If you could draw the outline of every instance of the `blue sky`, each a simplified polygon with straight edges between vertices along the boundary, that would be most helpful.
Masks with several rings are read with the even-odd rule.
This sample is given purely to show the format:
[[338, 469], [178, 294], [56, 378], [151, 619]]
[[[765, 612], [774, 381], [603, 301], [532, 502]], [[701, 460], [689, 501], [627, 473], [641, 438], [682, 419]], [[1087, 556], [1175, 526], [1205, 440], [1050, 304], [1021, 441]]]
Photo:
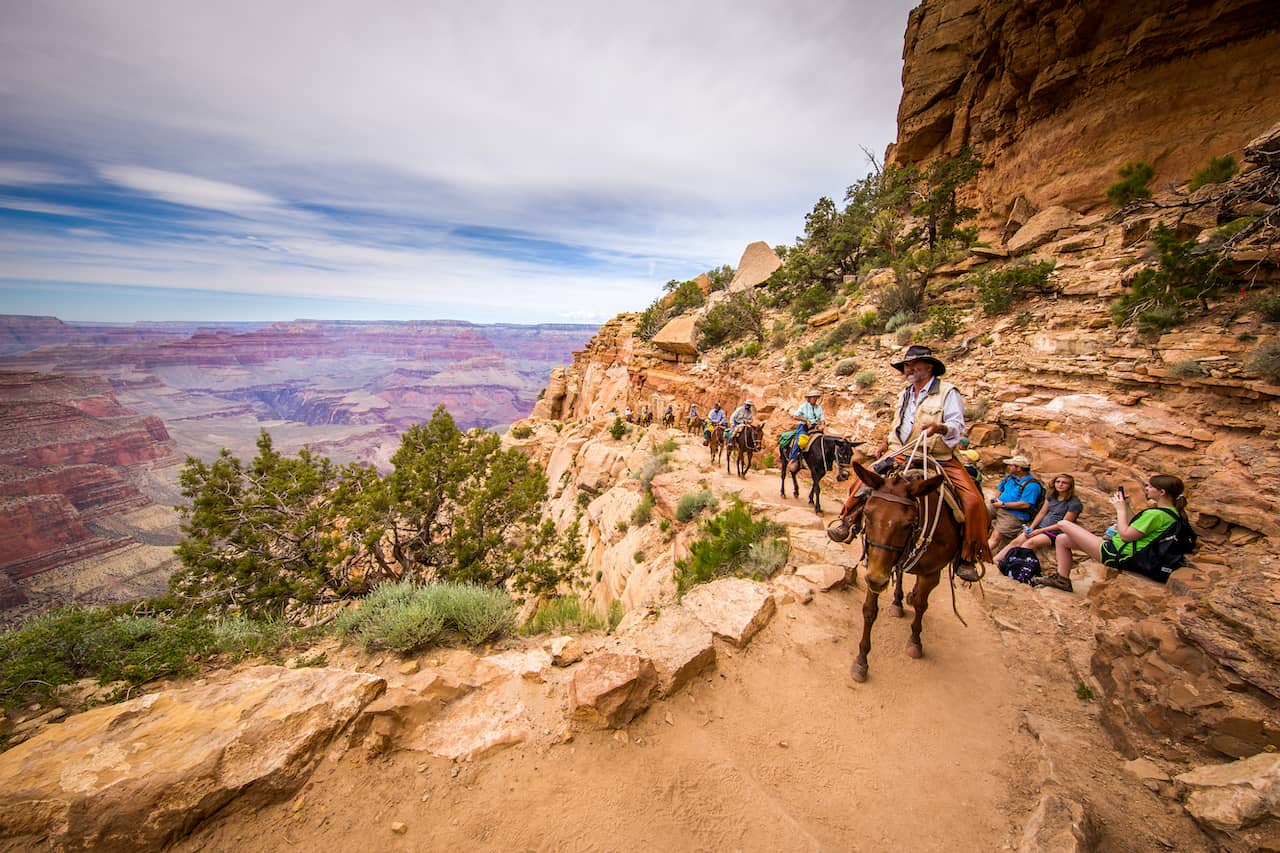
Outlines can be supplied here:
[[315, 2], [14, 0], [6, 3], [0, 33], [0, 313], [49, 314], [76, 321], [350, 319], [460, 319], [478, 322], [596, 322], [649, 304], [665, 282], [738, 260], [748, 242], [791, 243], [818, 195], [837, 196], [868, 169], [862, 147], [881, 153], [894, 136], [908, 1], [649, 2], [617, 8], [597, 2]]

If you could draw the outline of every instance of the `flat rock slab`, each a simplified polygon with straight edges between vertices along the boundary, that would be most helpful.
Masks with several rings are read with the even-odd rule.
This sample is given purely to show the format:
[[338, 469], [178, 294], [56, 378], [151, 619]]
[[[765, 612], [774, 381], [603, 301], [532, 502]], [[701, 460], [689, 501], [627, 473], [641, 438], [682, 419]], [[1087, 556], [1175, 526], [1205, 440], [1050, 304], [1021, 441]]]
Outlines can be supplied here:
[[385, 680], [368, 674], [325, 668], [289, 669], [263, 665], [211, 682], [158, 693], [78, 714], [0, 756], [0, 837], [21, 844], [38, 840], [61, 849], [127, 850], [158, 849], [241, 795], [269, 801], [287, 796], [301, 785], [331, 739], [385, 689]]
[[819, 530], [792, 530], [790, 534], [791, 561], [795, 566], [813, 563], [828, 563], [843, 567], [853, 567], [860, 556], [860, 541], [854, 544], [844, 544], [831, 541], [824, 527]]
[[658, 675], [660, 693], [665, 696], [674, 693], [701, 671], [715, 664], [716, 655], [712, 631], [682, 606], [664, 607], [658, 616], [641, 624], [626, 639], [635, 646], [639, 653], [653, 663]]
[[586, 662], [575, 668], [570, 685], [570, 714], [573, 719], [603, 728], [620, 728], [628, 723], [649, 706], [658, 683], [658, 675], [652, 662], [638, 655], [603, 652], [591, 656]]
[[761, 583], [741, 578], [724, 578], [694, 587], [682, 600], [682, 606], [716, 635], [739, 647], [745, 646], [755, 634], [769, 622], [776, 611], [776, 604], [767, 587]]
[[1235, 830], [1255, 823], [1269, 816], [1280, 816], [1280, 753], [1260, 753], [1253, 756], [1225, 764], [1204, 766], [1177, 776], [1177, 781], [1188, 789], [1184, 807], [1200, 823], [1221, 830]]
[[819, 590], [828, 590], [845, 582], [846, 578], [846, 567], [825, 563], [812, 563], [799, 566], [795, 569], [795, 575], [811, 584]]

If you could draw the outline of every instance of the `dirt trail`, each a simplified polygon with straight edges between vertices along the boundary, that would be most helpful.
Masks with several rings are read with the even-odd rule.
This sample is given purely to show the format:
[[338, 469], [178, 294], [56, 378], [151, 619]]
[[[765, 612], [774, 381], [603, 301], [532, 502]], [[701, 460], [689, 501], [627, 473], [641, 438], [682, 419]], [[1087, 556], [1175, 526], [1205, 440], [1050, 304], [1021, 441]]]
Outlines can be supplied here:
[[[643, 849], [711, 851], [832, 850], [982, 851], [1015, 849], [1047, 776], [1085, 793], [1102, 820], [1104, 850], [1212, 849], [1177, 805], [1162, 801], [1127, 773], [1096, 725], [1094, 705], [1075, 697], [1092, 634], [1083, 597], [1030, 589], [997, 576], [957, 595], [968, 629], [953, 617], [945, 586], [936, 591], [924, 627], [925, 658], [913, 661], [903, 652], [910, 620], [882, 616], [876, 627], [869, 682], [855, 686], [846, 674], [861, 625], [862, 587], [820, 594], [808, 605], [788, 604], [744, 651], [718, 645], [718, 665], [676, 696], [655, 704], [624, 732], [580, 732], [566, 742], [552, 736], [461, 765], [409, 751], [370, 761], [355, 750], [325, 759], [303, 791], [287, 803], [223, 815], [178, 846], [184, 850], [539, 850], [626, 851]], [[756, 502], [777, 502], [777, 472], [750, 474], [742, 493]], [[717, 478], [717, 492], [732, 487]]]

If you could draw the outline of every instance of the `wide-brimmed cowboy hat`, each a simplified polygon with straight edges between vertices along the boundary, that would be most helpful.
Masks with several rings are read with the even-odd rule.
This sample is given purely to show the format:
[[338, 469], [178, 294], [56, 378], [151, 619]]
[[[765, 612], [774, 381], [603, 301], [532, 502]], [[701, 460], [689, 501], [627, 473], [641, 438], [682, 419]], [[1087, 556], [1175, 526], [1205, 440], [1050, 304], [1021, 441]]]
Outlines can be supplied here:
[[816, 389], [811, 389], [803, 396], [807, 399], [813, 397], [820, 397], [822, 392]]
[[933, 367], [933, 375], [940, 376], [945, 373], [945, 365], [935, 356], [929, 347], [921, 345], [912, 345], [907, 347], [898, 361], [892, 362], [891, 366], [903, 373], [905, 363], [912, 361], [924, 361], [930, 363]]
[[1030, 459], [1023, 455], [1016, 455], [1004, 460], [1005, 465], [1021, 467], [1030, 469], [1031, 465]]

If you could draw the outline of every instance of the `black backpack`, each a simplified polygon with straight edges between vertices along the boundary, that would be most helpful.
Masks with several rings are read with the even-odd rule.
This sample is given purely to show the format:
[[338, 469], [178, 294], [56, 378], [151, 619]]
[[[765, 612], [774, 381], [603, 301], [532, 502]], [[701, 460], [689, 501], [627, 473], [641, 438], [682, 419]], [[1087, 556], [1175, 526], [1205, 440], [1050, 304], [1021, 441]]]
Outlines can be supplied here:
[[1162, 511], [1174, 517], [1174, 522], [1154, 540], [1135, 553], [1128, 568], [1133, 571], [1163, 583], [1167, 581], [1172, 572], [1185, 564], [1185, 556], [1194, 550], [1198, 543], [1198, 536], [1187, 521], [1177, 512], [1164, 507], [1155, 507], [1143, 511]]
[[1022, 583], [1030, 584], [1032, 579], [1041, 575], [1042, 567], [1034, 550], [1021, 547], [1015, 547], [1010, 549], [998, 565], [1000, 573]]

